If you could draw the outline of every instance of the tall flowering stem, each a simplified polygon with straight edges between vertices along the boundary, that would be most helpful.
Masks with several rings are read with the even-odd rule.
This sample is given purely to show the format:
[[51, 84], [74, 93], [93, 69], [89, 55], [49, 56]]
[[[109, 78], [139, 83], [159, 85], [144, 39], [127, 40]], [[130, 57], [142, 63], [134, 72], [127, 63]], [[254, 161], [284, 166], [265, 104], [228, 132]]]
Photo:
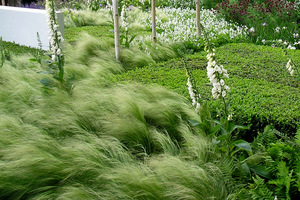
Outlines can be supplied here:
[[[122, 45], [123, 43], [125, 47], [128, 48], [130, 47], [130, 43], [133, 41], [136, 36], [137, 35], [134, 35], [130, 36], [129, 31], [130, 31], [129, 28], [130, 22], [128, 12], [131, 12], [133, 10], [133, 6], [131, 5], [129, 5], [129, 6], [125, 3], [122, 7], [120, 19], [121, 21], [122, 33], [125, 33], [121, 35], [120, 36], [120, 42]], [[125, 42], [124, 40], [125, 38]]]
[[215, 52], [214, 54], [215, 49], [209, 50], [211, 49], [206, 49], [207, 53], [207, 57], [206, 55], [208, 61], [207, 70], [207, 75], [209, 79], [211, 84], [213, 85], [212, 91], [212, 95], [214, 99], [225, 98], [230, 89], [225, 83], [224, 78], [229, 78], [229, 76], [226, 69], [222, 66], [224, 65], [219, 65], [216, 63], [215, 56]]
[[49, 36], [50, 46], [52, 64], [56, 64], [58, 67], [58, 76], [55, 78], [62, 83], [64, 80], [64, 56], [62, 52], [61, 45], [62, 41], [63, 43], [63, 38], [61, 34], [58, 30], [58, 26], [56, 14], [55, 9], [55, 2], [52, 0], [46, 0], [47, 19], [48, 21]]
[[201, 34], [200, 19], [200, 6], [201, 2], [200, 0], [196, 0], [196, 17], [197, 31], [197, 38], [200, 38]]
[[186, 69], [187, 83], [189, 94], [190, 97], [192, 101], [192, 106], [194, 106], [197, 113], [198, 112], [199, 112], [201, 106], [200, 102], [201, 96], [198, 91], [195, 87], [196, 85], [191, 72], [188, 68], [184, 59], [183, 58], [185, 69]]
[[119, 19], [118, 2], [118, 0], [112, 0], [113, 13], [114, 29], [115, 46], [115, 56], [117, 61], [119, 60], [120, 56], [120, 34]]
[[201, 23], [200, 24], [200, 25], [202, 29], [206, 43], [206, 45], [205, 49], [207, 53], [207, 58], [208, 62], [207, 69], [207, 75], [209, 79], [209, 80], [213, 87], [212, 90], [212, 95], [214, 99], [222, 99], [224, 103], [225, 111], [225, 115], [228, 116], [227, 103], [226, 105], [225, 98], [228, 92], [230, 92], [230, 87], [225, 84], [225, 78], [229, 78], [228, 72], [227, 71], [224, 67], [223, 65], [218, 65], [215, 58], [215, 50], [208, 37], [206, 32]]
[[287, 49], [291, 46], [291, 45], [286, 42], [282, 43], [282, 42], [283, 41], [279, 42], [279, 47], [280, 45], [283, 50], [284, 54], [285, 55], [289, 57], [289, 59], [286, 65], [286, 68], [289, 72], [291, 76], [295, 76], [296, 73], [299, 76], [297, 77], [300, 82], [300, 77], [299, 79], [300, 73], [298, 68], [300, 67], [294, 62], [294, 61], [289, 54]]

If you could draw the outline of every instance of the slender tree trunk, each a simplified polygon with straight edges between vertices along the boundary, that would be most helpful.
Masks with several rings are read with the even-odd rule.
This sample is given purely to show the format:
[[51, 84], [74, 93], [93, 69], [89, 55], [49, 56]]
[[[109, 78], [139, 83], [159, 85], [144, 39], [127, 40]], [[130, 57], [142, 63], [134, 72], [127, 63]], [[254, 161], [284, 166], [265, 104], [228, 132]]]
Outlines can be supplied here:
[[5, 7], [5, 0], [3, 0], [1, 2], [3, 7], [4, 5]]
[[118, 4], [118, 0], [113, 0], [112, 2], [113, 10], [114, 26], [114, 30], [115, 46], [115, 54], [116, 60], [119, 60], [120, 54], [120, 36], [119, 19]]
[[10, 6], [21, 7], [21, 0], [8, 0], [8, 5]]
[[152, 33], [153, 43], [156, 43], [157, 42], [156, 33], [156, 21], [155, 17], [156, 15], [155, 4], [155, 0], [152, 0]]
[[196, 17], [197, 31], [197, 37], [199, 38], [201, 35], [200, 20], [200, 0], [196, 0]]

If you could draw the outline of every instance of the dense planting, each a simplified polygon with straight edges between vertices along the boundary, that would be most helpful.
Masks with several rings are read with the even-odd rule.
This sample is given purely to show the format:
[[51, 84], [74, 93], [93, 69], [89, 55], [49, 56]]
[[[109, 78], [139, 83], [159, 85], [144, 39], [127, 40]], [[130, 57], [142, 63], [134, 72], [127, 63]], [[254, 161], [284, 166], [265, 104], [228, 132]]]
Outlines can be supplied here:
[[[290, 29], [295, 23], [287, 20], [278, 34], [267, 39], [243, 20], [237, 24], [225, 20], [213, 10], [201, 9], [202, 34], [196, 38], [194, 1], [162, 0], [158, 2], [157, 17], [158, 43], [153, 44], [150, 38], [151, 33], [150, 0], [120, 1], [121, 30], [122, 46], [119, 61], [115, 59], [110, 5], [110, 1], [95, 0], [91, 1], [72, 1], [58, 1], [66, 16], [65, 44], [61, 47], [52, 11], [49, 19], [51, 50], [46, 54], [41, 50], [18, 46], [0, 40], [0, 114], [0, 199], [196, 199], [298, 199], [300, 195], [299, 182], [300, 178], [299, 83], [299, 50], [290, 50], [295, 44], [296, 29]], [[273, 0], [269, 11], [265, 13], [257, 8], [263, 8], [264, 1], [246, 1], [247, 14], [250, 6], [263, 16], [269, 16], [282, 12], [275, 9], [277, 0]], [[213, 8], [222, 1], [204, 1], [203, 7]], [[240, 4], [236, 1], [223, 1], [230, 9]], [[259, 43], [257, 38], [264, 38], [264, 46], [250, 43]], [[297, 12], [297, 2], [283, 5], [294, 5], [293, 10]], [[274, 24], [280, 22], [274, 17]]]
[[280, 40], [286, 41], [290, 43], [298, 48], [299, 38], [298, 32], [299, 24], [299, 9], [297, 5], [294, 1], [274, 0], [258, 1], [260, 0], [248, 0], [232, 1], [226, 0], [216, 6], [216, 10], [224, 16], [227, 20], [236, 22], [241, 25], [246, 25], [249, 29], [250, 34], [254, 43], [260, 44], [265, 43], [265, 40]]

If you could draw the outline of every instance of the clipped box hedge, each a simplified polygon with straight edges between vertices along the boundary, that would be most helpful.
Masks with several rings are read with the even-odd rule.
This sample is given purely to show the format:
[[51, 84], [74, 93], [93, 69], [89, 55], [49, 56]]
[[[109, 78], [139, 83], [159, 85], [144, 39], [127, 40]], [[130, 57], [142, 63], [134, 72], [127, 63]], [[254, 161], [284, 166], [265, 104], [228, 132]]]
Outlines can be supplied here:
[[[300, 122], [300, 112], [299, 108], [300, 102], [300, 96], [299, 79], [290, 76], [285, 67], [289, 57], [284, 56], [282, 49], [251, 44], [227, 44], [216, 49], [217, 64], [222, 64], [228, 70], [230, 78], [226, 82], [231, 88], [230, 97], [231, 107], [234, 114], [234, 119], [240, 124], [251, 126], [247, 133], [256, 135], [257, 131], [262, 131], [265, 126], [269, 124], [273, 125], [276, 129], [290, 135], [295, 133]], [[174, 59], [169, 61], [129, 71], [112, 78], [112, 81], [121, 82], [139, 82], [145, 84], [156, 84], [164, 86], [189, 98], [186, 83], [187, 79], [185, 74], [184, 63], [182, 59]], [[213, 115], [218, 115], [223, 106], [219, 100], [212, 100], [211, 91], [211, 87], [206, 85], [209, 81], [206, 76], [206, 52], [199, 52], [186, 58], [187, 65], [191, 70], [203, 100], [209, 102]], [[291, 50], [289, 52], [296, 63], [300, 63], [300, 51]]]

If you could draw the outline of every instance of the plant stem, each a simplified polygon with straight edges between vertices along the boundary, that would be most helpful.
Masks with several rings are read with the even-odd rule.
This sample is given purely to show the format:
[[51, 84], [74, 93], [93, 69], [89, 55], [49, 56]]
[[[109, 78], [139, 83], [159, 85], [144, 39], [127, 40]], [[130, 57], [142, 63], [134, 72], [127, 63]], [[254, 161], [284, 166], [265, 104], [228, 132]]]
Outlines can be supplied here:
[[115, 56], [117, 61], [119, 61], [120, 53], [120, 34], [119, 21], [118, 4], [118, 0], [114, 0], [112, 1], [113, 7], [113, 13], [114, 25], [114, 29], [115, 45]]
[[155, 17], [156, 15], [155, 4], [155, 0], [152, 0], [152, 35], [153, 43], [156, 43], [157, 42], [156, 33], [156, 21]]

